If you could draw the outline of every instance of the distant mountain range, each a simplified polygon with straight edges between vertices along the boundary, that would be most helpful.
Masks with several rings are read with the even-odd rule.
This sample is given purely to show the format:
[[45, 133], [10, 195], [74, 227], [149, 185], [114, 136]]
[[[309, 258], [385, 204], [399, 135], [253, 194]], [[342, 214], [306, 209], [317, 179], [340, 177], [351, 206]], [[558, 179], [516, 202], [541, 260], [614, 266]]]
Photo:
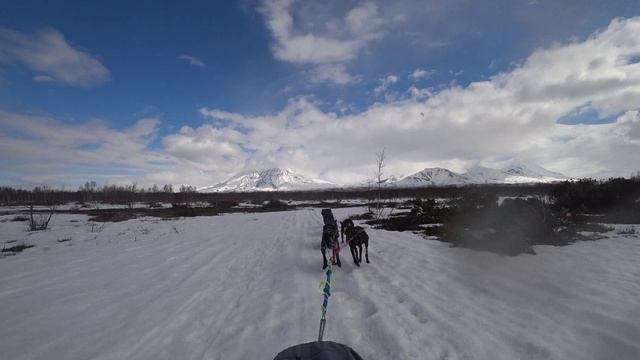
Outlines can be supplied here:
[[[535, 164], [520, 162], [514, 162], [501, 169], [495, 169], [479, 166], [474, 167], [463, 173], [457, 173], [444, 168], [428, 168], [413, 174], [399, 178], [393, 176], [385, 179], [382, 186], [386, 187], [403, 188], [434, 186], [455, 186], [473, 184], [502, 184], [525, 183], [548, 183], [562, 181], [569, 178], [565, 175], [547, 170]], [[271, 168], [272, 169], [254, 170], [238, 174], [223, 182], [214, 185], [198, 188], [198, 192], [238, 192], [316, 190], [359, 187], [363, 185], [343, 185], [316, 179], [310, 179], [289, 169]]]
[[546, 183], [562, 181], [567, 179], [568, 177], [562, 174], [550, 171], [534, 164], [529, 164], [521, 162], [515, 162], [501, 169], [495, 169], [479, 166], [474, 167], [463, 173], [457, 173], [447, 169], [441, 168], [428, 168], [389, 184], [389, 186], [402, 187], [439, 186], [475, 184], [532, 183]]
[[339, 185], [326, 181], [306, 178], [290, 169], [270, 168], [272, 169], [254, 170], [238, 174], [223, 182], [210, 186], [199, 188], [197, 192], [244, 192], [267, 191], [280, 191], [313, 190], [341, 187]]

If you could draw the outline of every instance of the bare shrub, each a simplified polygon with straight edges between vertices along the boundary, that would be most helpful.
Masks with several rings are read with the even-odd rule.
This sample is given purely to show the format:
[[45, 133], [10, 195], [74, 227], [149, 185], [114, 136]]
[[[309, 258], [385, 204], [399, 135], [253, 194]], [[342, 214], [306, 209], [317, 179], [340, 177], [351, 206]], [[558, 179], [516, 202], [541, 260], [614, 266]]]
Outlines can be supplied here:
[[[376, 218], [366, 223], [382, 229], [394, 231], [421, 231], [425, 230], [425, 224], [437, 224], [442, 223], [450, 211], [446, 206], [439, 204], [433, 199], [421, 200], [423, 199], [416, 199], [409, 202], [411, 208], [410, 212], [401, 213], [394, 215], [390, 215], [382, 219]], [[435, 230], [429, 229], [429, 235], [432, 235]]]
[[50, 206], [48, 214], [44, 213], [39, 213], [34, 215], [33, 205], [29, 205], [29, 219], [27, 227], [29, 231], [35, 231], [46, 230], [53, 215], [55, 211], [55, 205]]
[[97, 233], [101, 232], [104, 228], [105, 224], [101, 224], [91, 223], [91, 227], [90, 232], [93, 233]]

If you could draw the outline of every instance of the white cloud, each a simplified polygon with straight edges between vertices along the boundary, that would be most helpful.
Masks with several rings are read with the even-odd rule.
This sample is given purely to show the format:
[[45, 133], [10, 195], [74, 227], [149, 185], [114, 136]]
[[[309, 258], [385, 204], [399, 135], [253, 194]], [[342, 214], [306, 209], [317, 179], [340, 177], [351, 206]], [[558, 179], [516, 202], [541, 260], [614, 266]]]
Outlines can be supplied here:
[[[372, 174], [375, 153], [384, 147], [388, 152], [388, 174], [407, 174], [428, 166], [449, 166], [459, 170], [479, 162], [488, 163], [511, 156], [529, 159], [547, 168], [575, 177], [598, 174], [625, 175], [640, 168], [640, 64], [636, 61], [640, 53], [640, 17], [615, 21], [586, 40], [534, 51], [519, 67], [464, 87], [454, 85], [439, 91], [411, 88], [404, 99], [375, 104], [364, 111], [342, 115], [324, 111], [308, 97], [295, 97], [278, 113], [260, 116], [251, 116], [202, 107], [199, 112], [206, 118], [226, 122], [218, 126], [207, 123], [199, 127], [183, 127], [179, 132], [162, 138], [162, 148], [152, 150], [149, 145], [157, 123], [152, 120], [141, 121], [136, 127], [122, 130], [110, 129], [100, 122], [69, 126], [47, 118], [34, 118], [4, 113], [0, 116], [0, 160], [11, 164], [12, 173], [33, 175], [34, 171], [16, 164], [37, 164], [39, 169], [57, 166], [68, 173], [68, 161], [89, 171], [88, 163], [142, 169], [141, 181], [188, 183], [198, 186], [210, 184], [244, 168], [272, 166], [290, 167], [310, 176], [324, 175], [327, 179], [342, 182], [359, 181]], [[602, 116], [616, 115], [614, 123], [595, 125], [562, 125], [557, 120], [586, 108]], [[383, 78], [381, 83], [394, 84], [400, 80], [394, 75]], [[97, 144], [97, 149], [85, 148], [91, 144]], [[22, 136], [12, 136], [17, 130]]]
[[391, 86], [399, 81], [399, 80], [398, 76], [392, 74], [380, 79], [379, 80], [380, 85], [375, 88], [374, 87], [374, 92], [375, 96], [380, 96], [384, 94], [390, 86]]
[[216, 109], [211, 109], [204, 107], [199, 110], [199, 111], [202, 116], [220, 120], [225, 120], [239, 122], [244, 121], [245, 117], [239, 114], [220, 110]]
[[433, 91], [431, 89], [425, 88], [417, 88], [416, 86], [412, 85], [405, 93], [408, 98], [413, 99], [425, 99], [433, 95]]
[[323, 64], [315, 67], [309, 72], [308, 77], [311, 82], [316, 83], [322, 83], [326, 82], [341, 85], [345, 85], [358, 82], [360, 78], [356, 76], [353, 76], [348, 73], [344, 64]]
[[205, 67], [206, 65], [201, 59], [193, 56], [187, 55], [181, 55], [180, 54], [179, 59], [184, 61], [193, 66], [200, 67]]
[[[342, 85], [353, 83], [356, 78], [348, 74], [344, 64], [355, 59], [367, 45], [384, 34], [384, 26], [387, 22], [378, 13], [378, 6], [372, 2], [364, 2], [350, 9], [344, 14], [337, 15], [333, 14], [318, 21], [318, 14], [312, 12], [296, 11], [296, 6], [299, 8], [310, 4], [291, 0], [270, 0], [263, 3], [259, 10], [264, 15], [267, 27], [273, 36], [272, 52], [275, 58], [286, 62], [305, 65], [317, 65], [314, 69], [308, 73], [311, 82], [331, 82]], [[323, 21], [325, 26], [317, 26], [310, 29], [305, 29], [305, 24], [316, 23]]]
[[432, 70], [416, 69], [409, 75], [409, 79], [413, 80], [414, 81], [418, 81], [427, 79], [433, 75], [437, 72], [436, 70]]
[[30, 35], [6, 28], [0, 28], [0, 62], [20, 62], [37, 73], [33, 80], [39, 82], [45, 81], [49, 82], [53, 81], [69, 85], [85, 87], [94, 86], [110, 80], [110, 74], [107, 68], [98, 60], [90, 54], [70, 45], [59, 31], [52, 28], [41, 29]]
[[138, 178], [141, 173], [157, 171], [165, 167], [167, 163], [166, 155], [147, 149], [155, 137], [159, 121], [155, 119], [141, 119], [129, 128], [119, 130], [108, 127], [105, 123], [97, 120], [75, 125], [68, 124], [49, 117], [30, 116], [0, 111], [0, 160], [3, 164], [3, 172], [21, 174], [22, 181], [15, 180], [17, 183], [40, 179], [46, 184], [46, 180], [55, 185], [68, 183], [81, 176], [85, 176], [84, 181], [93, 179], [107, 181], [113, 177], [130, 173], [136, 175], [131, 179]]
[[[280, 60], [296, 63], [307, 63], [316, 64], [340, 62], [351, 60], [356, 57], [359, 51], [371, 41], [380, 36], [380, 28], [384, 21], [378, 16], [377, 7], [374, 3], [365, 3], [348, 11], [344, 18], [339, 21], [330, 18], [332, 26], [340, 28], [335, 33], [341, 33], [342, 37], [335, 37], [328, 34], [317, 34], [310, 31], [302, 31], [296, 28], [296, 23], [292, 9], [296, 2], [291, 0], [267, 0], [260, 9], [266, 20], [267, 26], [273, 35], [275, 42], [272, 48], [274, 56]], [[304, 18], [300, 22], [304, 22], [308, 19]]]
[[[607, 29], [596, 33], [584, 41], [536, 51], [514, 70], [496, 75], [489, 80], [472, 83], [466, 87], [452, 86], [436, 93], [423, 89], [409, 89], [411, 96], [404, 100], [377, 104], [361, 113], [341, 117], [323, 112], [305, 98], [295, 99], [277, 115], [245, 118], [243, 124], [248, 128], [240, 143], [255, 148], [250, 160], [256, 163], [268, 160], [316, 174], [324, 173], [341, 179], [366, 172], [373, 162], [372, 155], [382, 147], [387, 148], [391, 159], [395, 157], [402, 166], [392, 165], [392, 172], [405, 174], [428, 164], [442, 163], [471, 164], [478, 159], [491, 159], [507, 156], [530, 158], [551, 169], [578, 176], [609, 170], [623, 176], [640, 165], [633, 155], [640, 149], [634, 137], [637, 133], [636, 111], [640, 103], [640, 64], [629, 62], [640, 54], [640, 18], [613, 21]], [[617, 113], [623, 114], [616, 123], [601, 125], [560, 125], [557, 120], [585, 104], [604, 116]], [[398, 81], [397, 76], [391, 75], [380, 80], [380, 93]], [[588, 144], [596, 145], [590, 151], [586, 148]]]

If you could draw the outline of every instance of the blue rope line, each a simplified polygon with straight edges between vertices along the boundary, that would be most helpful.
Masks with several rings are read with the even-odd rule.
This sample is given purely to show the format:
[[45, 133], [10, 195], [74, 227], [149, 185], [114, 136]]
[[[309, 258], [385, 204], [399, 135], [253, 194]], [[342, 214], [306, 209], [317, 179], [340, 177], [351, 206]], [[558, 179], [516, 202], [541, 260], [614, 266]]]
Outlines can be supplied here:
[[322, 315], [324, 317], [326, 313], [328, 305], [329, 297], [331, 294], [331, 285], [332, 269], [331, 265], [330, 265], [326, 272], [326, 280], [324, 281], [323, 294]]

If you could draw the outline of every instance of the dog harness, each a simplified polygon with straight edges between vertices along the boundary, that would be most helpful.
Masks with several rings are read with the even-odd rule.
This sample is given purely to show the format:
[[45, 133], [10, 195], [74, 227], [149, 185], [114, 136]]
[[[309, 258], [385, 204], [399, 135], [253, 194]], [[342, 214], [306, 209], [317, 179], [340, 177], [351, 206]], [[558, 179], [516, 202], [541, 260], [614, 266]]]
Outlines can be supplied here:
[[350, 235], [347, 235], [347, 241], [346, 239], [347, 245], [359, 235], [365, 231], [363, 228], [358, 226], [354, 228], [354, 233]]

